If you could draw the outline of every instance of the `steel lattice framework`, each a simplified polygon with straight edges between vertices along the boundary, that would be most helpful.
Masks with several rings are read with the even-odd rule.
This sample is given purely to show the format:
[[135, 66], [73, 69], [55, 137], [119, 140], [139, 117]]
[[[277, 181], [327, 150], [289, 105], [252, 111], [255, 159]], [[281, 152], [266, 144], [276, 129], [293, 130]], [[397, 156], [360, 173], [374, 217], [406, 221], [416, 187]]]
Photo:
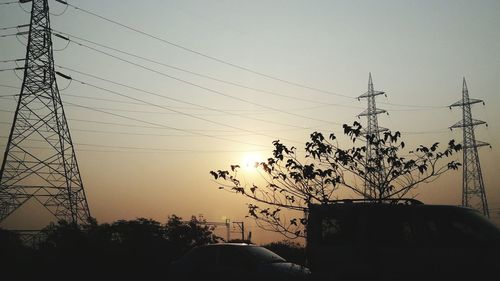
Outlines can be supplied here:
[[490, 145], [488, 143], [476, 140], [475, 136], [474, 127], [483, 124], [487, 125], [486, 122], [472, 118], [471, 105], [478, 103], [484, 103], [482, 100], [469, 98], [468, 90], [465, 78], [463, 79], [462, 99], [450, 105], [450, 109], [453, 107], [461, 107], [463, 116], [462, 120], [450, 127], [450, 129], [457, 128], [462, 128], [463, 132], [463, 180], [462, 203], [463, 206], [470, 207], [478, 210], [488, 217], [489, 217], [489, 212], [482, 173], [478, 153], [478, 147]]
[[30, 199], [36, 200], [59, 220], [82, 224], [87, 223], [91, 217], [71, 138], [61, 99], [56, 81], [54, 65], [48, 4], [46, 0], [33, 0], [32, 5], [30, 29], [28, 40], [23, 82], [0, 173], [0, 222]]
[[[366, 110], [359, 114], [358, 117], [367, 117], [367, 124], [366, 128], [363, 132], [367, 139], [366, 150], [366, 159], [365, 192], [365, 197], [373, 198], [376, 196], [375, 191], [379, 186], [378, 186], [383, 180], [385, 171], [382, 163], [376, 159], [380, 159], [377, 154], [377, 142], [380, 138], [380, 132], [387, 131], [387, 128], [379, 127], [378, 122], [378, 114], [386, 113], [386, 110], [377, 108], [375, 98], [376, 96], [385, 94], [385, 92], [374, 90], [371, 73], [369, 72], [368, 91], [358, 97], [358, 101], [362, 98], [366, 98], [368, 106]], [[373, 141], [369, 141], [371, 137]]]

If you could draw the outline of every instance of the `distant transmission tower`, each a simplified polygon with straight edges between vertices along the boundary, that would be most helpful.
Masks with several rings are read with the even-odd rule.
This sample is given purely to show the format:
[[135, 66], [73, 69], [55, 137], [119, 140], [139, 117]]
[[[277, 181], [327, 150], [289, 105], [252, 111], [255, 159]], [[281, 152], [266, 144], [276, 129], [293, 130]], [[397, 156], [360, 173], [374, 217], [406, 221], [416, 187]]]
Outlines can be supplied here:
[[474, 126], [485, 124], [487, 125], [486, 122], [472, 118], [471, 105], [482, 102], [484, 104], [483, 100], [475, 99], [470, 99], [469, 96], [466, 81], [464, 76], [463, 81], [462, 100], [456, 102], [450, 106], [450, 110], [453, 107], [462, 107], [463, 119], [449, 128], [463, 128], [463, 180], [462, 203], [463, 206], [470, 207], [478, 210], [488, 217], [489, 217], [489, 212], [482, 174], [480, 164], [478, 152], [478, 147], [490, 145], [488, 143], [476, 140], [474, 130]]
[[[358, 115], [358, 117], [367, 116], [367, 125], [364, 131], [367, 140], [366, 149], [367, 147], [366, 156], [366, 165], [365, 188], [365, 197], [374, 198], [376, 195], [375, 190], [379, 188], [379, 184], [383, 182], [385, 172], [383, 167], [377, 164], [382, 164], [377, 160], [377, 147], [372, 142], [376, 143], [380, 138], [380, 132], [386, 131], [386, 128], [379, 127], [377, 114], [386, 113], [386, 110], [376, 108], [375, 97], [386, 93], [384, 92], [374, 90], [371, 73], [369, 72], [368, 91], [358, 97], [358, 101], [362, 98], [367, 98], [368, 108]], [[371, 142], [369, 138], [373, 138]]]
[[48, 4], [46, 0], [33, 0], [32, 5], [30, 29], [28, 40], [23, 82], [0, 172], [0, 222], [29, 200], [33, 199], [37, 201], [59, 220], [64, 220], [75, 223], [87, 223], [90, 217], [90, 213], [78, 167], [74, 149], [58, 88], [55, 75]]

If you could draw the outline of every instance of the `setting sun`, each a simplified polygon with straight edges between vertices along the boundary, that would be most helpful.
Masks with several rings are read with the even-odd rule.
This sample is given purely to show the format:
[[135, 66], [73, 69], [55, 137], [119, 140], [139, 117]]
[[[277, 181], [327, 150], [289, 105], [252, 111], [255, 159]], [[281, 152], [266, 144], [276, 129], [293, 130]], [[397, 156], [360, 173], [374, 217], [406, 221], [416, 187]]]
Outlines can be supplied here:
[[242, 169], [244, 169], [246, 171], [251, 171], [255, 170], [258, 164], [259, 163], [263, 161], [263, 157], [259, 154], [261, 153], [252, 152], [248, 152], [250, 153], [245, 154], [243, 159], [242, 162]]

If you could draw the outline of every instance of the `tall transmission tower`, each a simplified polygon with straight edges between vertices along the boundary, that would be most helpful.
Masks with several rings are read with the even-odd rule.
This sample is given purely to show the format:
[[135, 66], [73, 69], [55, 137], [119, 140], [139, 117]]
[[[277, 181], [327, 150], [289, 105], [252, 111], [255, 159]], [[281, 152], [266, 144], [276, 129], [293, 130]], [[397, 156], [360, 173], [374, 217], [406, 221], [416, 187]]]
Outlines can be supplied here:
[[[358, 100], [365, 97], [367, 100], [367, 109], [358, 115], [358, 117], [367, 116], [367, 125], [363, 133], [366, 137], [367, 141], [366, 148], [366, 159], [365, 157], [366, 164], [365, 189], [364, 191], [365, 197], [374, 198], [376, 195], [375, 190], [379, 188], [385, 173], [384, 167], [379, 164], [383, 164], [375, 159], [378, 159], [377, 152], [377, 142], [380, 138], [380, 132], [387, 131], [387, 128], [379, 127], [378, 122], [378, 114], [386, 113], [386, 110], [377, 108], [376, 104], [375, 97], [386, 93], [382, 91], [376, 91], [374, 88], [371, 73], [369, 73], [368, 87], [368, 91], [358, 97]], [[381, 197], [384, 194], [380, 194]]]
[[478, 153], [478, 147], [490, 145], [488, 143], [476, 140], [475, 136], [474, 127], [480, 125], [484, 124], [487, 126], [486, 122], [472, 118], [471, 105], [482, 102], [484, 105], [484, 101], [477, 99], [470, 99], [466, 82], [465, 77], [463, 79], [462, 99], [450, 105], [450, 109], [453, 107], [462, 107], [462, 113], [463, 119], [449, 128], [462, 128], [463, 132], [463, 141], [462, 145], [463, 151], [463, 179], [462, 202], [462, 206], [470, 207], [480, 211], [486, 216], [489, 217], [489, 212], [482, 173]]
[[0, 171], [0, 223], [30, 199], [36, 200], [52, 214], [56, 219], [81, 224], [86, 224], [90, 218], [90, 214], [69, 130], [56, 80], [55, 73], [49, 14], [48, 0], [32, 0], [32, 5], [30, 26], [24, 70], [24, 77], [13, 122]]

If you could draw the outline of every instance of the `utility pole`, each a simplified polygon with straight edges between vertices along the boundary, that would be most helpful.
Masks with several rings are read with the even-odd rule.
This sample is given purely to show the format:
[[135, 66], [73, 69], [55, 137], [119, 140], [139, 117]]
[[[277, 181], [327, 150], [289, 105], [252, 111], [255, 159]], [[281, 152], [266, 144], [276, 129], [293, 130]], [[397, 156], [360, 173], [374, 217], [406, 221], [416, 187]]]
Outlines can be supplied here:
[[224, 226], [226, 229], [226, 241], [228, 242], [230, 239], [230, 235], [231, 231], [230, 226], [230, 219], [225, 219], [225, 221], [223, 222], [209, 222], [205, 220], [203, 214], [199, 214], [198, 218], [198, 222], [201, 224], [215, 227], [220, 226]]
[[234, 222], [233, 223], [233, 228], [237, 228], [238, 229], [232, 232], [236, 233], [240, 233], [241, 235], [241, 240], [242, 242], [245, 241], [245, 231], [244, 222], [242, 221], [236, 221]]
[[481, 212], [486, 216], [489, 217], [489, 212], [483, 178], [478, 153], [478, 147], [489, 146], [488, 143], [476, 140], [475, 136], [474, 127], [480, 125], [484, 124], [487, 126], [486, 122], [472, 118], [471, 105], [482, 102], [484, 106], [484, 101], [477, 99], [470, 99], [466, 82], [465, 77], [463, 78], [462, 99], [450, 105], [450, 109], [453, 107], [462, 107], [462, 120], [450, 127], [451, 131], [454, 128], [462, 128], [463, 132], [463, 141], [462, 145], [463, 153], [463, 169], [462, 202], [462, 206], [473, 208]]
[[[32, 0], [32, 8], [22, 86], [0, 172], [0, 223], [30, 199], [36, 200], [52, 214], [57, 220], [65, 220], [71, 223], [80, 224], [87, 224], [91, 217], [66, 117], [56, 81], [48, 4], [48, 0]], [[25, 0], [19, 2], [30, 2]], [[67, 77], [63, 74], [58, 74]]]
[[367, 142], [366, 145], [365, 168], [366, 168], [364, 196], [367, 198], [374, 198], [376, 195], [375, 190], [378, 188], [384, 177], [385, 171], [381, 161], [377, 161], [378, 157], [377, 153], [378, 149], [378, 142], [380, 139], [380, 132], [387, 131], [386, 128], [379, 127], [378, 122], [378, 114], [384, 113], [388, 112], [386, 110], [377, 108], [375, 98], [376, 96], [385, 94], [385, 92], [374, 90], [371, 73], [369, 73], [368, 87], [368, 91], [358, 97], [358, 100], [365, 97], [367, 100], [367, 109], [358, 115], [358, 118], [363, 116], [367, 118], [367, 125], [363, 132]]

